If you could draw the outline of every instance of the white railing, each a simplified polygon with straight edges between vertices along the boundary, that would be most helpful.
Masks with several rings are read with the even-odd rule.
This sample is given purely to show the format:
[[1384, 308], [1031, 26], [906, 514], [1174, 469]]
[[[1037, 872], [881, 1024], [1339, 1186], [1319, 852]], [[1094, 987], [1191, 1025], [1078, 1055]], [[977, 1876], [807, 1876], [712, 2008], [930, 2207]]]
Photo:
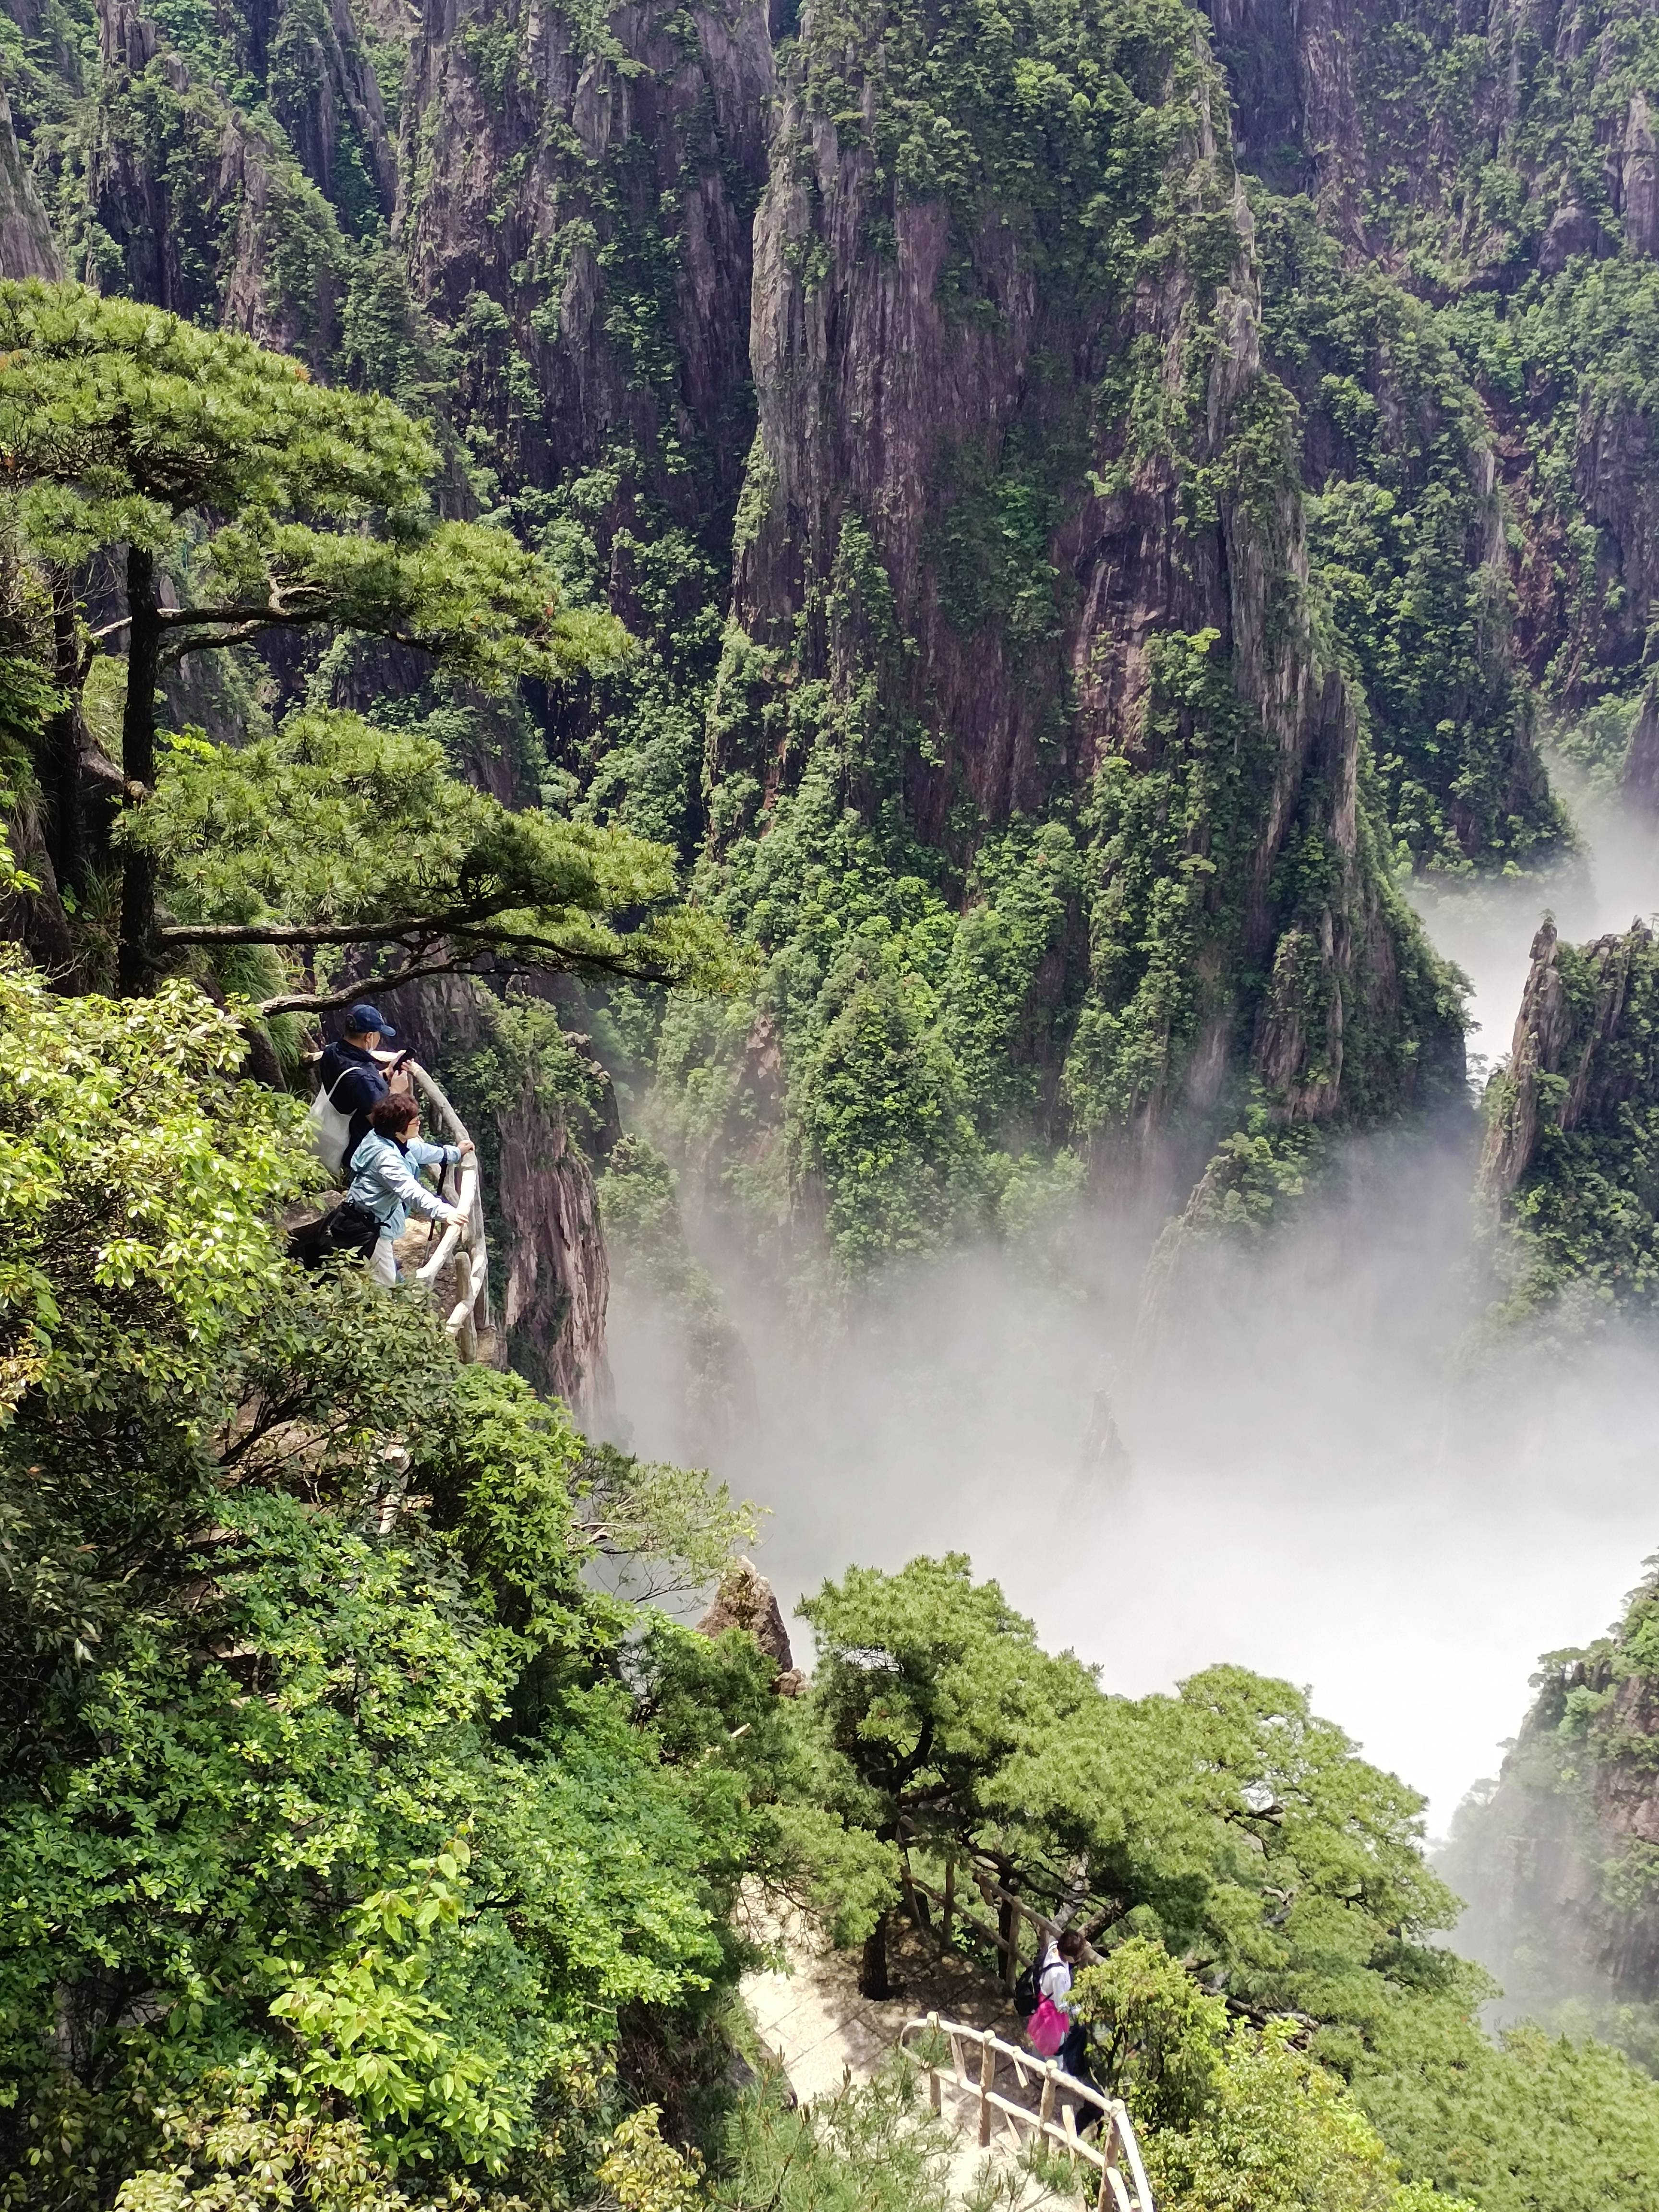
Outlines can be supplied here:
[[[480, 1340], [490, 1329], [488, 1257], [483, 1212], [476, 1152], [462, 1158], [456, 1206], [465, 1218], [461, 1223], [445, 1224], [441, 1240], [416, 1273], [414, 1280], [434, 1295], [447, 1295], [446, 1275], [453, 1287], [453, 1302], [445, 1321], [446, 1330], [463, 1362], [475, 1362], [480, 1356]], [[447, 1142], [459, 1146], [470, 1142], [468, 1131], [438, 1082], [418, 1062], [405, 1062], [413, 1082], [434, 1110]]]
[[[900, 2033], [900, 2045], [927, 2074], [931, 2107], [943, 2117], [945, 2095], [977, 2108], [979, 2143], [990, 2148], [999, 2118], [1013, 2148], [1023, 2151], [1034, 2138], [1075, 2165], [1084, 2163], [1100, 2171], [1096, 2212], [1155, 2212], [1152, 2196], [1130, 2118], [1124, 2104], [995, 2034], [931, 2014], [908, 2021]], [[1018, 2091], [1036, 2090], [1036, 2106], [1001, 2094], [995, 2084], [1005, 2061]], [[1083, 2126], [1098, 2125], [1098, 2139], [1091, 2143], [1078, 2133], [1079, 2110], [1087, 2112]], [[969, 2071], [965, 2054], [972, 2049], [980, 2053], [976, 2075]], [[946, 2045], [951, 2057], [948, 2071], [940, 2065]], [[967, 2114], [952, 2113], [960, 2124]]]

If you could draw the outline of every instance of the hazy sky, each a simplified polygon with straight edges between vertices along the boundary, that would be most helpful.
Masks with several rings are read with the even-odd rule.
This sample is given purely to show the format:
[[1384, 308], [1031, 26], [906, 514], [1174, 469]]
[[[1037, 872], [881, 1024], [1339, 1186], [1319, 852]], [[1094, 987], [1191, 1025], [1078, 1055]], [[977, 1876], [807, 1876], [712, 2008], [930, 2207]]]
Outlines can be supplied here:
[[[853, 1559], [895, 1567], [919, 1551], [966, 1550], [1038, 1624], [1043, 1640], [1100, 1662], [1107, 1686], [1139, 1694], [1224, 1658], [1310, 1686], [1319, 1710], [1428, 1796], [1437, 1832], [1522, 1719], [1537, 1655], [1603, 1632], [1659, 1538], [1659, 1362], [1621, 1344], [1472, 1373], [1453, 1358], [1468, 1317], [1465, 1255], [1472, 1130], [1455, 1136], [1376, 1139], [1353, 1147], [1340, 1188], [1257, 1255], [1212, 1259], [1178, 1288], [1155, 1351], [1133, 1345], [1143, 1246], [1103, 1219], [1078, 1218], [1060, 1254], [1034, 1260], [973, 1252], [925, 1269], [866, 1302], [846, 1329], [793, 1323], [773, 1291], [709, 1252], [753, 1370], [754, 1407], [719, 1439], [687, 1431], [671, 1346], [647, 1316], [617, 1300], [611, 1338], [619, 1405], [635, 1449], [702, 1457], [769, 1513], [757, 1558], [786, 1605]], [[1564, 933], [1583, 938], [1659, 906], [1659, 841], [1597, 823], [1594, 852], [1559, 878], [1424, 902], [1434, 935], [1477, 982], [1478, 1052], [1504, 1053], [1540, 911], [1553, 902]], [[1127, 1464], [1084, 1463], [1098, 1393], [1110, 1399]]]

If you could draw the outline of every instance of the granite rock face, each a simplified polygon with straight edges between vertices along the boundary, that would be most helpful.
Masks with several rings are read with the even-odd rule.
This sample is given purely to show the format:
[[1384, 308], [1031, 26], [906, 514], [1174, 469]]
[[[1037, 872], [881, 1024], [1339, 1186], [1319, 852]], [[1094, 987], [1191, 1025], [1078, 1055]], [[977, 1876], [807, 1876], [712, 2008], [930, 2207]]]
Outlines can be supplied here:
[[[884, 838], [890, 887], [924, 879], [963, 921], [959, 970], [977, 943], [981, 854], [1036, 823], [1079, 855], [1026, 985], [995, 973], [1010, 1082], [958, 1055], [960, 1082], [1021, 1095], [1018, 1110], [969, 1101], [981, 1152], [1077, 1143], [1095, 1170], [1184, 1189], [1252, 1085], [1285, 1121], [1387, 1115], [1456, 1079], [1456, 1010], [1388, 874], [1386, 829], [1367, 780], [1364, 708], [1320, 622], [1289, 394], [1262, 344], [1262, 272], [1221, 78], [1194, 19], [1170, 8], [1144, 40], [1106, 12], [1070, 56], [1079, 106], [1102, 100], [1063, 191], [1042, 167], [1072, 161], [1058, 112], [1031, 173], [1003, 162], [1009, 128], [1028, 129], [1024, 65], [999, 55], [981, 114], [971, 75], [943, 64], [952, 26], [915, 10], [902, 64], [864, 17], [719, 0], [684, 11], [635, 0], [598, 20], [532, 0], [264, 0], [166, 34], [138, 0], [100, 0], [100, 74], [77, 88], [78, 171], [42, 124], [30, 159], [50, 179], [77, 271], [307, 355], [319, 373], [383, 383], [436, 418], [453, 461], [439, 496], [461, 512], [493, 511], [556, 547], [579, 590], [608, 600], [647, 644], [635, 689], [537, 704], [543, 749], [568, 787], [725, 869], [739, 839], [768, 836], [802, 772], [801, 711], [869, 724], [871, 761], [848, 760], [839, 805]], [[1356, 80], [1339, 0], [1296, 15], [1293, 131], [1318, 149], [1320, 204], [1357, 240]], [[732, 1125], [782, 1154], [805, 1045], [799, 1027], [768, 1004], [749, 1025], [777, 1066], [738, 1084]], [[896, 70], [928, 84], [936, 143], [969, 148], [971, 190], [891, 149]], [[797, 1146], [787, 1206], [795, 1228], [835, 1214], [834, 1164]], [[1287, 27], [1246, 9], [1218, 41], [1240, 72]], [[538, 784], [459, 738], [471, 772], [532, 794]], [[1238, 100], [1247, 152], [1281, 127]], [[368, 709], [374, 685], [345, 671], [338, 695]], [[1095, 94], [1103, 54], [1122, 90]], [[274, 653], [280, 689], [305, 680]]]
[[63, 274], [56, 241], [32, 175], [20, 153], [3, 87], [0, 85], [0, 276], [13, 278], [41, 277], [56, 280]]
[[750, 1635], [775, 1669], [774, 1690], [781, 1696], [798, 1696], [805, 1686], [805, 1674], [795, 1666], [787, 1627], [772, 1586], [749, 1559], [740, 1558], [722, 1578], [713, 1605], [697, 1626], [698, 1632], [714, 1638], [735, 1627]]
[[[699, 525], [734, 496], [750, 435], [747, 349], [750, 216], [763, 172], [775, 70], [763, 6], [743, 0], [678, 12], [659, 1], [615, 9], [597, 47], [569, 13], [539, 3], [501, 21], [447, 0], [427, 0], [409, 53], [398, 233], [416, 297], [441, 325], [478, 331], [457, 394], [466, 416], [489, 426], [497, 464], [513, 483], [548, 485], [572, 469], [599, 466], [613, 446], [637, 454], [678, 453], [678, 467], [653, 466], [647, 489], [683, 520]], [[655, 359], [641, 351], [653, 343], [659, 315], [665, 349]]]
[[598, 1425], [611, 1408], [611, 1385], [604, 1348], [611, 1275], [599, 1220], [592, 1166], [565, 1109], [530, 1085], [503, 1093], [494, 1076], [500, 1003], [480, 981], [448, 978], [387, 995], [399, 1038], [434, 1075], [471, 1127], [483, 1164], [491, 1251], [492, 1297], [501, 1355], [535, 1383], [564, 1400], [580, 1421]]
[[1644, 975], [1655, 949], [1651, 932], [1638, 920], [1624, 936], [1607, 936], [1571, 951], [1572, 973], [1563, 975], [1556, 926], [1547, 921], [1532, 942], [1530, 968], [1496, 1106], [1490, 1115], [1479, 1186], [1489, 1206], [1501, 1209], [1534, 1166], [1547, 1127], [1567, 1137], [1585, 1127], [1612, 1127], [1624, 1108], [1643, 1100], [1646, 1066], [1645, 1006], [1641, 1011], [1638, 1055], [1632, 1058], [1623, 1033], [1633, 977]]
[[1544, 2013], [1565, 1999], [1604, 2007], [1650, 2005], [1659, 1999], [1659, 1912], [1647, 1896], [1643, 1871], [1659, 1843], [1659, 1802], [1652, 1785], [1654, 1747], [1659, 1741], [1659, 1686], [1643, 1656], [1644, 1631], [1652, 1620], [1656, 1599], [1650, 1577], [1635, 1594], [1619, 1627], [1587, 1650], [1546, 1654], [1534, 1679], [1534, 1700], [1497, 1778], [1460, 1813], [1443, 1869], [1470, 1906], [1456, 1940], [1501, 1978], [1511, 2011]]
[[[1534, 275], [1576, 288], [1583, 264], [1601, 260], [1638, 270], [1659, 252], [1659, 172], [1650, 91], [1632, 64], [1626, 12], [1613, 0], [1432, 1], [1407, 23], [1376, 0], [1322, 0], [1297, 8], [1273, 0], [1205, 0], [1218, 51], [1227, 67], [1243, 163], [1279, 191], [1307, 191], [1354, 265], [1375, 268], [1435, 301], [1486, 295], [1501, 301]], [[1659, 464], [1639, 380], [1596, 374], [1636, 339], [1618, 313], [1598, 318], [1577, 399], [1558, 368], [1516, 385], [1495, 375], [1480, 389], [1498, 447], [1526, 462], [1506, 471], [1508, 568], [1522, 605], [1518, 641], [1531, 673], [1576, 707], [1639, 665], [1659, 572]], [[1564, 401], [1576, 419], [1566, 441], [1566, 478], [1537, 471], [1538, 448], [1526, 448], [1526, 424]], [[1564, 587], [1561, 557], [1573, 526], [1587, 520], [1595, 536], [1574, 557], [1587, 563], [1583, 592]], [[1468, 71], [1452, 96], [1423, 58], [1459, 44]], [[1593, 148], [1587, 161], [1567, 125], [1582, 117]], [[1493, 196], [1480, 180], [1503, 173], [1504, 191]]]
[[[1156, 655], [1170, 636], [1207, 637], [1239, 709], [1249, 795], [1228, 828], [1241, 909], [1231, 933], [1200, 923], [1205, 982], [1194, 1030], [1131, 1109], [1128, 1134], [1139, 1158], [1162, 1158], [1171, 1122], [1206, 1113], [1248, 1073], [1291, 1118], [1325, 1118], [1366, 1095], [1406, 1094], [1389, 1063], [1407, 1021], [1400, 970], [1419, 957], [1412, 927], [1376, 873], [1360, 793], [1360, 720], [1346, 684], [1301, 614], [1309, 574], [1301, 490], [1285, 448], [1269, 437], [1243, 456], [1284, 395], [1261, 360], [1260, 283], [1251, 217], [1207, 84], [1170, 163], [1170, 191], [1232, 246], [1220, 285], [1171, 248], [1126, 296], [1078, 296], [1025, 222], [992, 205], [967, 238], [961, 209], [898, 203], [882, 252], [867, 244], [888, 217], [888, 185], [871, 144], [878, 87], [838, 58], [837, 95], [863, 105], [862, 121], [839, 125], [799, 58], [783, 96], [757, 227], [750, 349], [758, 413], [733, 571], [732, 622], [751, 658], [714, 714], [708, 765], [716, 815], [722, 786], [757, 787], [764, 811], [799, 776], [804, 760], [781, 702], [811, 684], [840, 702], [873, 692], [880, 712], [907, 731], [896, 799], [919, 838], [948, 848], [961, 800], [988, 827], [1082, 805], [1107, 762], [1156, 775], [1167, 765], [1154, 700]], [[964, 616], [957, 542], [979, 488], [1017, 483], [1026, 456], [1060, 451], [1066, 465], [1046, 489], [1047, 605], [1024, 634], [1005, 617]], [[1139, 447], [1124, 416], [1102, 400], [1133, 360], [1147, 384], [1194, 392], [1180, 434]], [[1323, 896], [1287, 911], [1282, 866], [1291, 846], [1310, 839], [1331, 855]], [[1457, 1055], [1451, 1027], [1420, 1039], [1419, 1067], [1436, 1071]], [[1208, 827], [1194, 827], [1184, 879], [1220, 860]], [[1182, 488], [1196, 475], [1218, 486], [1212, 509], [1198, 519]], [[880, 800], [853, 775], [850, 796], [869, 812]], [[1191, 732], [1164, 724], [1178, 749]]]

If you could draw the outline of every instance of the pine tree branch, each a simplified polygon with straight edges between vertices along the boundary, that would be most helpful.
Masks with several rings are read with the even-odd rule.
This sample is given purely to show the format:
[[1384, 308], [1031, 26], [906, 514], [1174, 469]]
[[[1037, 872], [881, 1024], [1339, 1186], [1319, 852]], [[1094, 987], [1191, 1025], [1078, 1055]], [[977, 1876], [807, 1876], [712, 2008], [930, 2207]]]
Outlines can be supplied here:
[[432, 961], [418, 961], [386, 975], [359, 979], [332, 994], [298, 994], [282, 995], [259, 1003], [258, 1012], [264, 1019], [294, 1012], [320, 1014], [334, 1012], [367, 996], [392, 990], [416, 980], [465, 970], [475, 954], [471, 951], [458, 951], [452, 956]]
[[261, 923], [246, 924], [174, 923], [165, 926], [156, 933], [160, 942], [167, 944], [303, 945], [315, 944], [398, 943], [409, 939], [432, 939], [486, 923], [494, 915], [510, 910], [511, 902], [504, 897], [427, 915], [337, 925]]

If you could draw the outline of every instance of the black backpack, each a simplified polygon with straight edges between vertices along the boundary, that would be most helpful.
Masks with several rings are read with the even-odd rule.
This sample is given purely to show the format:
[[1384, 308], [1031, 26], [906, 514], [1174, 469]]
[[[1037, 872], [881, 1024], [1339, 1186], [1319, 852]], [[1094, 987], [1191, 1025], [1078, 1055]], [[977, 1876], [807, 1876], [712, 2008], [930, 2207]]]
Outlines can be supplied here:
[[1029, 2021], [1042, 2002], [1040, 1980], [1045, 1953], [1041, 1951], [1020, 1972], [1014, 1984], [1012, 1997], [1014, 2009], [1021, 2021]]
[[287, 1246], [288, 1257], [311, 1269], [320, 1267], [330, 1259], [347, 1252], [366, 1258], [373, 1249], [380, 1234], [380, 1223], [368, 1210], [349, 1199], [313, 1221], [301, 1224], [289, 1233]]

